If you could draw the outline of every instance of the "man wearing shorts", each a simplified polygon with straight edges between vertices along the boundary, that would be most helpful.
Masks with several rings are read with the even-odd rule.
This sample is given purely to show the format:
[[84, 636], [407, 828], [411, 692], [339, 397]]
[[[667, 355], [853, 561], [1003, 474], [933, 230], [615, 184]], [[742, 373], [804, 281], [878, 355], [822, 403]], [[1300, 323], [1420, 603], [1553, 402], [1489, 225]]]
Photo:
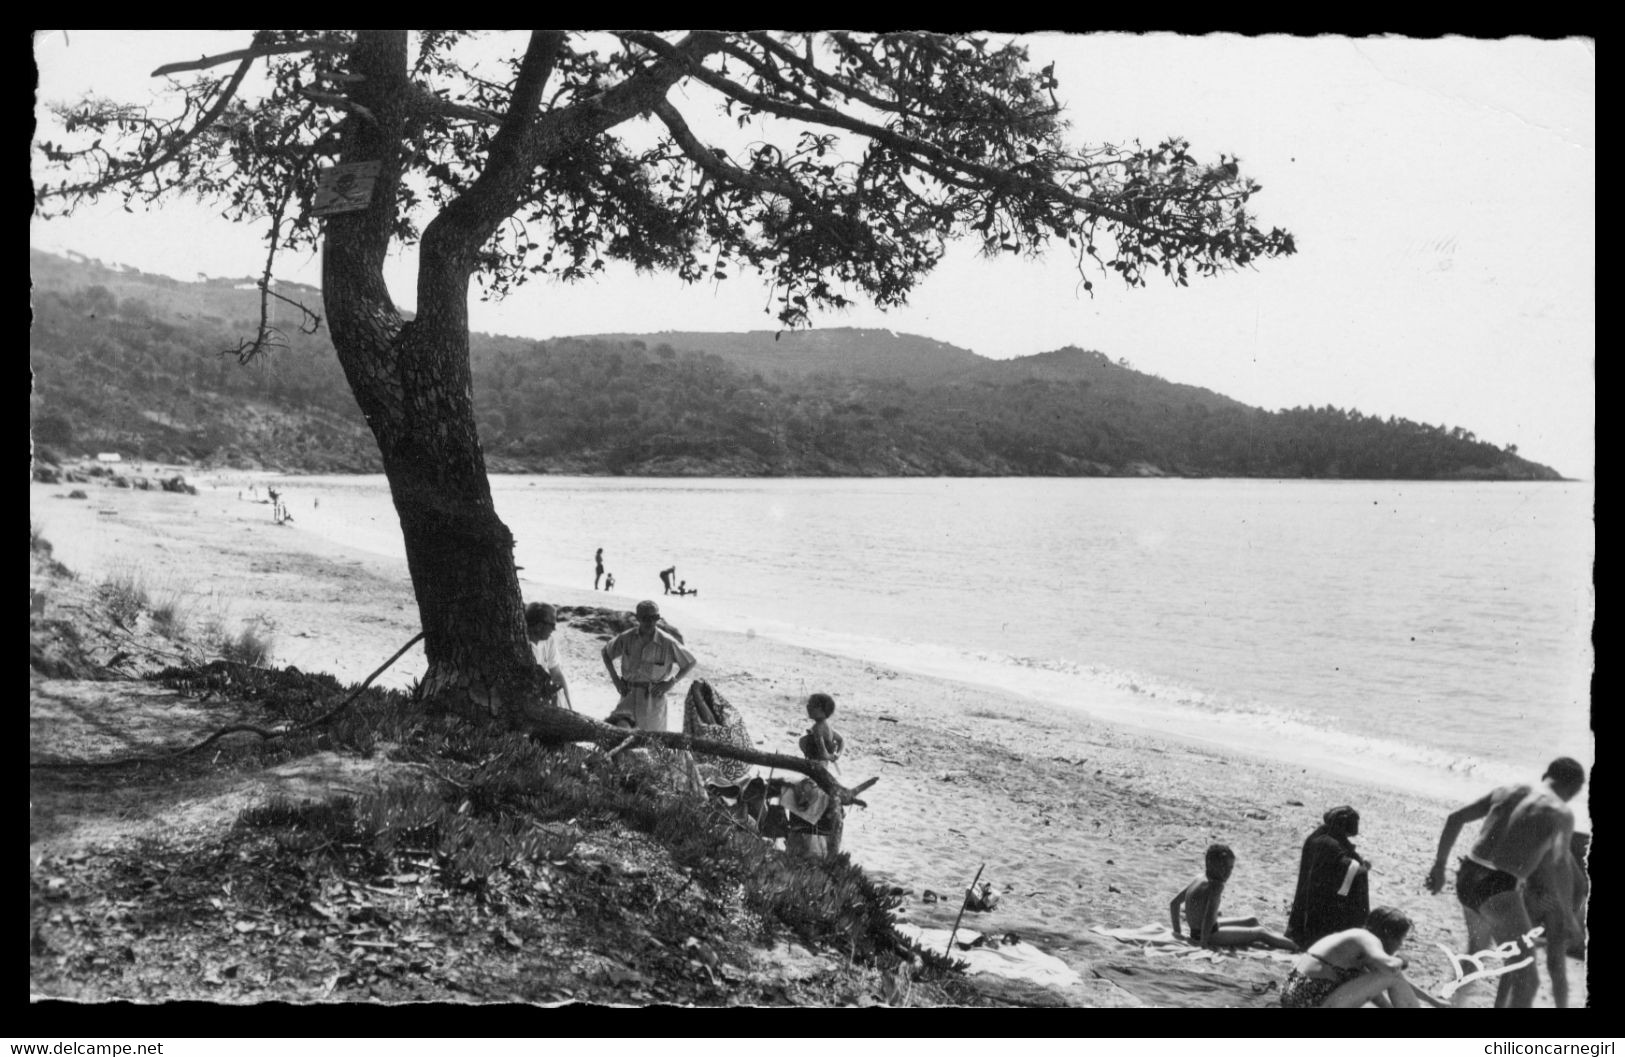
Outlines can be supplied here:
[[[1549, 872], [1556, 891], [1569, 891], [1572, 885], [1572, 836], [1575, 818], [1567, 803], [1583, 788], [1584, 768], [1572, 758], [1560, 757], [1550, 763], [1539, 785], [1516, 784], [1501, 787], [1449, 815], [1440, 838], [1436, 860], [1426, 879], [1428, 890], [1436, 894], [1443, 888], [1446, 860], [1464, 824], [1484, 820], [1470, 852], [1460, 860], [1456, 885], [1458, 898], [1464, 908], [1471, 954], [1506, 942], [1516, 942], [1529, 965], [1500, 977], [1495, 1005], [1499, 1008], [1523, 1008], [1531, 1006], [1539, 985], [1531, 944], [1523, 938], [1534, 927], [1523, 896], [1526, 882], [1537, 870]], [[1570, 903], [1561, 907], [1567, 935], [1581, 934]]]

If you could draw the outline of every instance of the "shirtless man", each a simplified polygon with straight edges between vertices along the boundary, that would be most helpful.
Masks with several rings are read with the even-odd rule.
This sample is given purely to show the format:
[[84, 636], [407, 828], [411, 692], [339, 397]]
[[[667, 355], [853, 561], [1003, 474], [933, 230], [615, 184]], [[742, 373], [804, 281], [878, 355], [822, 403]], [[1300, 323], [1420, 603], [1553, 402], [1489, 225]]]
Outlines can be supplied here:
[[[1589, 834], [1577, 832], [1573, 836], [1570, 867], [1573, 875], [1571, 887], [1560, 891], [1552, 860], [1531, 875], [1525, 889], [1525, 905], [1534, 924], [1544, 928], [1543, 938], [1547, 949], [1547, 964], [1554, 1004], [1559, 1008], [1567, 1008], [1569, 995], [1566, 958], [1573, 957], [1583, 961], [1585, 957], [1585, 924], [1589, 885], [1585, 864], [1589, 841]], [[1565, 902], [1582, 930], [1579, 935], [1569, 930], [1563, 915]]]
[[[1436, 859], [1425, 881], [1430, 892], [1437, 894], [1444, 885], [1445, 863], [1465, 822], [1484, 820], [1471, 851], [1459, 861], [1457, 895], [1464, 908], [1471, 954], [1502, 943], [1516, 942], [1530, 964], [1499, 977], [1496, 1008], [1525, 1008], [1531, 1006], [1539, 985], [1532, 946], [1523, 939], [1533, 926], [1524, 898], [1525, 883], [1538, 870], [1549, 870], [1554, 889], [1567, 892], [1573, 884], [1571, 850], [1574, 816], [1566, 803], [1582, 789], [1584, 768], [1572, 758], [1560, 757], [1549, 765], [1538, 787], [1522, 784], [1503, 786], [1450, 814], [1441, 833]], [[1564, 901], [1559, 908], [1567, 937], [1582, 934], [1571, 903]]]

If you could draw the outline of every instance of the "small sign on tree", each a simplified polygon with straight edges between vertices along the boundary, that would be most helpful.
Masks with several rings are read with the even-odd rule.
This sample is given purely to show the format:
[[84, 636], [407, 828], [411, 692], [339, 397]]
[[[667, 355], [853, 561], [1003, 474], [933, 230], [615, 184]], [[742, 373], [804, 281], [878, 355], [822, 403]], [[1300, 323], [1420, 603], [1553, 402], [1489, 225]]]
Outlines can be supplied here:
[[319, 175], [318, 185], [308, 216], [319, 217], [367, 208], [380, 166], [380, 161], [365, 162], [334, 165], [323, 169]]

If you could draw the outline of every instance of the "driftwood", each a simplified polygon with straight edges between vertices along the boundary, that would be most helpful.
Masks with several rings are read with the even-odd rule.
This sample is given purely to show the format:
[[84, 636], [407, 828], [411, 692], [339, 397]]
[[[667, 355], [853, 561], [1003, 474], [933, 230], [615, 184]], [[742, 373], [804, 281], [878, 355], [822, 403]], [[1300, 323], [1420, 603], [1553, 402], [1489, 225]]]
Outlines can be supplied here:
[[578, 713], [555, 707], [544, 706], [528, 712], [515, 722], [547, 743], [591, 742], [608, 750], [620, 751], [628, 741], [638, 746], [656, 744], [673, 749], [740, 761], [760, 766], [796, 772], [812, 778], [822, 790], [844, 805], [866, 806], [859, 795], [880, 780], [877, 776], [849, 788], [838, 782], [821, 762], [787, 754], [763, 752], [720, 741], [695, 738], [679, 732], [631, 730], [599, 722]]

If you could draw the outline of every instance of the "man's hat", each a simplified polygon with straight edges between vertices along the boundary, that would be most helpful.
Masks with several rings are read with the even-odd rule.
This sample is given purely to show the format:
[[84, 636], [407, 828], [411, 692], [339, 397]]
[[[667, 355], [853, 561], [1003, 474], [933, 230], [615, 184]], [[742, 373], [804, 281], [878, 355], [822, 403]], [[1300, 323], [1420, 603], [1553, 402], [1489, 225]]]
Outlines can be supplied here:
[[660, 613], [658, 605], [653, 600], [645, 600], [639, 602], [634, 610], [637, 617], [659, 617]]

